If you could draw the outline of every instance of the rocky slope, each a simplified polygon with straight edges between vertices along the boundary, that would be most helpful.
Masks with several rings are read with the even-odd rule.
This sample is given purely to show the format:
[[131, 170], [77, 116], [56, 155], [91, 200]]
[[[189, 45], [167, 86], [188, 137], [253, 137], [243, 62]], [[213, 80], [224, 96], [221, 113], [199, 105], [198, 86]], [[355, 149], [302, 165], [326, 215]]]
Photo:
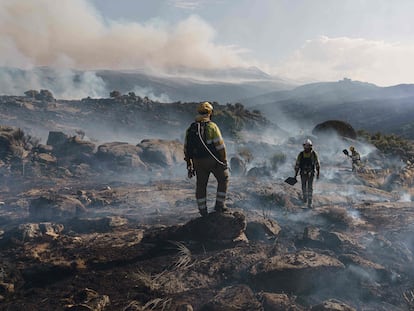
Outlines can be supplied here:
[[[86, 139], [88, 120], [127, 120], [137, 115], [117, 113], [116, 109], [132, 109], [137, 105], [107, 100], [85, 100], [80, 108], [65, 102], [8, 98], [1, 111], [4, 124], [0, 130], [1, 161], [0, 200], [0, 310], [411, 310], [414, 306], [413, 262], [414, 242], [413, 196], [414, 168], [411, 156], [391, 156], [362, 141], [340, 138], [312, 137], [321, 159], [321, 178], [315, 182], [314, 209], [305, 209], [300, 199], [300, 185], [290, 186], [282, 181], [293, 172], [292, 166], [304, 136], [292, 133], [279, 144], [265, 143], [251, 131], [249, 140], [239, 141], [229, 131], [226, 141], [234, 147], [230, 156], [239, 158], [244, 170], [233, 167], [228, 198], [229, 214], [210, 213], [207, 218], [200, 218], [195, 206], [194, 194], [195, 180], [186, 178], [181, 139], [145, 138], [134, 143], [123, 141], [93, 141]], [[45, 143], [41, 143], [18, 128], [7, 126], [11, 122], [21, 122], [21, 116], [26, 124], [44, 130], [51, 124]], [[349, 161], [341, 151], [352, 143], [362, 152], [364, 167], [352, 174]], [[146, 119], [152, 122], [154, 130], [167, 119], [166, 107], [155, 111], [151, 104]], [[210, 206], [214, 201], [215, 183], [213, 179], [208, 188]], [[77, 135], [72, 135], [73, 123], [77, 120]]]

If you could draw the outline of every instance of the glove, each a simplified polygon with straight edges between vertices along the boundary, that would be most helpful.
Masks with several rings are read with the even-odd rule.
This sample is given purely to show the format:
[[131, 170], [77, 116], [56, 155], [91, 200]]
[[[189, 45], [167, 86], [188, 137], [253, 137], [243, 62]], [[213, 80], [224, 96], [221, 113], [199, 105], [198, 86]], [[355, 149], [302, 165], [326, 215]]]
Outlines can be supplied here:
[[186, 158], [184, 159], [187, 163], [187, 174], [188, 178], [190, 178], [191, 179], [194, 175], [195, 177], [195, 172], [192, 161], [191, 159]]
[[194, 169], [190, 168], [189, 167], [187, 174], [188, 172], [188, 178], [190, 178], [191, 179], [194, 175], [195, 177], [195, 173]]
[[319, 174], [318, 172], [316, 178], [317, 176], [317, 180], [319, 180]]
[[187, 172], [188, 178], [192, 179], [191, 178], [194, 176], [195, 176], [195, 172], [192, 162], [188, 161], [190, 162], [187, 162]]

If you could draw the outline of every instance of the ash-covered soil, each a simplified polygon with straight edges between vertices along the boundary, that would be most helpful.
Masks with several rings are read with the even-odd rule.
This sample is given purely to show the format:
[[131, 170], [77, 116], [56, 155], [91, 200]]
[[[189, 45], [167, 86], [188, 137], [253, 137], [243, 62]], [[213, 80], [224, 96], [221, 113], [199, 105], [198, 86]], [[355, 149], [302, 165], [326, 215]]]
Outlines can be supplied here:
[[[256, 141], [243, 143], [243, 149], [236, 150], [237, 143], [228, 137], [230, 156], [244, 156], [250, 151], [245, 171], [233, 167], [227, 203], [231, 211], [222, 215], [212, 212], [205, 218], [199, 217], [194, 198], [195, 179], [187, 179], [182, 152], [182, 142], [178, 139], [138, 139], [136, 143], [117, 141], [97, 142], [65, 131], [67, 125], [51, 129], [45, 142], [37, 141], [3, 119], [4, 123], [0, 132], [0, 202], [0, 310], [293, 310], [412, 310], [414, 306], [414, 227], [413, 192], [414, 170], [412, 155], [407, 155], [402, 159], [389, 157], [363, 142], [335, 137], [335, 143], [315, 137], [314, 144], [321, 158], [321, 178], [314, 183], [314, 209], [305, 208], [300, 198], [300, 182], [293, 187], [282, 181], [293, 172], [293, 165], [302, 137], [293, 137], [275, 145]], [[356, 173], [351, 172], [349, 160], [340, 152], [351, 143], [362, 151], [364, 168]], [[34, 117], [52, 113], [39, 103], [31, 102], [33, 124], [41, 124]], [[213, 205], [216, 183], [212, 178], [208, 188], [209, 206]], [[8, 106], [8, 119], [18, 121], [19, 115]], [[286, 161], [271, 162], [275, 155], [283, 154]], [[58, 124], [58, 119], [47, 119], [48, 124]]]

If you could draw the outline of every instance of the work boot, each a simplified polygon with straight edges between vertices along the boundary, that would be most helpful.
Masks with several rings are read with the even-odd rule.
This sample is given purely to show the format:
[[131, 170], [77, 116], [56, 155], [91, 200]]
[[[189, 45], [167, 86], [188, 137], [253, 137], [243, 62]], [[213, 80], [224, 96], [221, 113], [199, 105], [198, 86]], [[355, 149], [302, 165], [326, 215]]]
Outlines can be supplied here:
[[206, 217], [208, 214], [207, 208], [199, 208], [199, 212], [202, 217]]
[[223, 213], [228, 211], [228, 208], [223, 204], [217, 204], [216, 202], [215, 208], [214, 208], [216, 212]]
[[308, 197], [304, 195], [302, 200], [304, 201], [302, 202], [306, 204], [308, 200], [307, 198]]
[[313, 208], [312, 201], [312, 199], [309, 199], [308, 202], [308, 208]]

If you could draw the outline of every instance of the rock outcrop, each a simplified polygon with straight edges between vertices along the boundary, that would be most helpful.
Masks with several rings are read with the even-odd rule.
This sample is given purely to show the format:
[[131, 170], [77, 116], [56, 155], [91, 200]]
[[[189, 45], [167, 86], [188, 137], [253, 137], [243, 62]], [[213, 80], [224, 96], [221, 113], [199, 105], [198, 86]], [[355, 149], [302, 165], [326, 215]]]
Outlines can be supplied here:
[[334, 133], [340, 136], [354, 139], [358, 138], [356, 132], [350, 124], [346, 122], [338, 120], [330, 120], [319, 124], [315, 126], [312, 132], [315, 135], [331, 134]]

